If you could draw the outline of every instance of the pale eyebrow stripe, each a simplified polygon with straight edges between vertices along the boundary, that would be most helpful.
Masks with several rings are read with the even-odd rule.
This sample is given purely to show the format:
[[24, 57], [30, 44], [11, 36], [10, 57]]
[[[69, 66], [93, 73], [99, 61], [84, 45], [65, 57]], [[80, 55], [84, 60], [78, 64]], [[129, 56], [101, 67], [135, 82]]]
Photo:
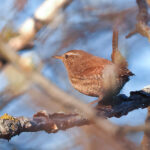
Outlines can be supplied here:
[[70, 53], [65, 53], [68, 55], [81, 55], [77, 53], [68, 52]]

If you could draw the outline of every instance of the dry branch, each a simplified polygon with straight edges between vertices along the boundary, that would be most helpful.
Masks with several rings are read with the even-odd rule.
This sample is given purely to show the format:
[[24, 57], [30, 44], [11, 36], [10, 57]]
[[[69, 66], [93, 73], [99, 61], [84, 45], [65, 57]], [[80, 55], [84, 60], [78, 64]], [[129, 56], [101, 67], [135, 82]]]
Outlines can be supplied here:
[[18, 32], [19, 32], [19, 36], [13, 38], [9, 40], [9, 45], [17, 51], [22, 49], [26, 47], [28, 47], [28, 45], [30, 45], [36, 34], [43, 26], [47, 24], [51, 21], [54, 20], [59, 11], [64, 8], [72, 2], [71, 0], [45, 0], [45, 2], [35, 11], [34, 18], [28, 18], [21, 26]]
[[[89, 118], [86, 118], [81, 115], [76, 113], [72, 113], [68, 114], [60, 113], [49, 114], [45, 111], [40, 111], [42, 112], [39, 112], [33, 116], [33, 120], [25, 117], [20, 117], [16, 118], [5, 114], [5, 115], [0, 118], [0, 138], [10, 139], [12, 137], [21, 133], [22, 132], [35, 132], [43, 130], [47, 132], [48, 133], [54, 133], [60, 130], [64, 130], [73, 127], [77, 126], [88, 125], [92, 122], [87, 119]], [[104, 115], [106, 117], [111, 117], [115, 116], [120, 117], [123, 115], [125, 115], [130, 111], [134, 109], [140, 108], [144, 108], [150, 105], [150, 94], [146, 92], [150, 90], [150, 88], [146, 88], [142, 91], [132, 92], [130, 96], [127, 98], [128, 97], [117, 96], [119, 97], [115, 99], [114, 98], [115, 102], [111, 104], [113, 105], [108, 107], [108, 106], [100, 104], [97, 107], [97, 115], [100, 116]], [[118, 131], [120, 135], [125, 133], [132, 132], [145, 131], [145, 133], [149, 134], [150, 129], [150, 125], [146, 123], [146, 125], [134, 127], [127, 126], [125, 127], [116, 127], [114, 134], [115, 132], [115, 135]], [[108, 121], [107, 124], [105, 121], [105, 125], [107, 125]]]
[[[6, 115], [8, 114], [3, 115], [0, 119], [0, 138], [3, 138], [8, 140], [12, 138], [13, 136], [18, 135], [23, 132], [31, 132], [44, 131], [48, 133], [54, 133], [60, 130], [65, 130], [72, 127], [79, 126], [88, 125], [92, 122], [89, 122], [88, 120], [77, 114], [67, 114], [61, 113], [49, 114], [45, 111], [40, 111], [42, 112], [39, 112], [33, 116], [33, 119], [31, 119], [23, 117], [18, 117], [16, 118], [12, 116]], [[106, 138], [106, 135], [108, 140], [104, 142], [110, 143], [114, 146], [113, 149], [115, 149], [116, 145], [114, 142], [114, 140], [112, 144], [112, 139], [110, 142], [110, 137], [117, 140], [117, 146], [116, 150], [132, 150], [137, 148], [133, 145], [133, 144], [126, 140], [122, 137], [123, 133], [128, 133], [126, 132], [131, 131], [135, 129], [132, 127], [127, 127], [127, 129], [122, 127], [118, 127], [118, 129], [113, 137], [109, 133], [108, 135], [103, 133], [103, 130], [99, 130], [98, 132], [103, 134], [101, 138]]]
[[149, 93], [144, 89], [140, 91], [130, 92], [130, 96], [128, 97], [125, 95], [121, 94], [118, 96], [116, 96], [110, 100], [109, 99], [110, 103], [108, 104], [103, 104], [102, 102], [97, 105], [96, 107], [97, 111], [97, 115], [99, 116], [112, 117], [114, 116], [119, 118], [120, 117], [124, 115], [126, 115], [133, 110], [135, 110], [141, 108], [145, 108], [149, 106], [150, 106], [150, 93]]
[[129, 34], [125, 37], [128, 38], [137, 33], [142, 34], [140, 35], [147, 37], [150, 41], [150, 36], [149, 31], [150, 33], [150, 27], [148, 25], [148, 18], [149, 20], [148, 15], [148, 8], [146, 0], [136, 0], [139, 10], [139, 11], [137, 15], [137, 21], [135, 29], [129, 33]]
[[[69, 114], [59, 113], [49, 114], [45, 111], [40, 111], [34, 115], [32, 119], [31, 119], [24, 117], [14, 117], [7, 114], [4, 114], [4, 115], [0, 117], [0, 138], [6, 139], [9, 140], [14, 136], [18, 135], [23, 132], [31, 132], [44, 131], [48, 133], [55, 133], [59, 131], [60, 130], [64, 130], [77, 126], [89, 125], [93, 122], [91, 122], [87, 119], [77, 114]], [[133, 127], [131, 126], [117, 127], [117, 129], [114, 135], [113, 134], [113, 139], [117, 140], [117, 150], [119, 150], [120, 146], [123, 148], [120, 150], [132, 150], [137, 148], [131, 143], [123, 138], [126, 133], [132, 132], [145, 131], [149, 131], [150, 129], [150, 125], [148, 124], [145, 126], [141, 126]], [[99, 130], [96, 132], [103, 133], [104, 133], [103, 130]], [[115, 144], [110, 142], [111, 141], [106, 141], [104, 142], [110, 143], [115, 146]], [[103, 134], [102, 138], [106, 138], [106, 134]], [[108, 134], [107, 136], [108, 140], [109, 135], [112, 139], [111, 134]]]
[[14, 117], [7, 114], [4, 114], [0, 119], [0, 138], [8, 139], [8, 141], [12, 137], [16, 135], [18, 135], [22, 132], [33, 132], [42, 131], [42, 130], [48, 133], [54, 133], [60, 130], [65, 130], [72, 127], [76, 126], [87, 125], [89, 124], [89, 121], [81, 116], [80, 116], [76, 114], [69, 114], [59, 113], [49, 114], [45, 111], [40, 111], [42, 112], [39, 112], [33, 116], [33, 119], [31, 119], [24, 117]]
[[[77, 114], [67, 114], [61, 113], [49, 114], [45, 111], [41, 111], [34, 115], [32, 119], [31, 119], [24, 117], [14, 117], [7, 114], [4, 114], [4, 115], [0, 117], [0, 138], [10, 140], [13, 136], [18, 135], [23, 132], [31, 132], [44, 131], [48, 133], [54, 133], [60, 130], [65, 130], [72, 127], [76, 126], [89, 125], [90, 123], [88, 120]], [[108, 149], [109, 147], [113, 147], [110, 149], [115, 150], [132, 150], [136, 149], [136, 146], [132, 143], [125, 139], [122, 135], [120, 131], [125, 131], [123, 130], [125, 129], [118, 127], [118, 129], [114, 136], [111, 136], [111, 134], [106, 134], [104, 130], [99, 130], [96, 132], [100, 134], [100, 139], [98, 140], [102, 140], [104, 145], [102, 145], [101, 144], [101, 149], [104, 150]], [[106, 143], [107, 146], [105, 146]], [[117, 144], [116, 142], [117, 139]]]

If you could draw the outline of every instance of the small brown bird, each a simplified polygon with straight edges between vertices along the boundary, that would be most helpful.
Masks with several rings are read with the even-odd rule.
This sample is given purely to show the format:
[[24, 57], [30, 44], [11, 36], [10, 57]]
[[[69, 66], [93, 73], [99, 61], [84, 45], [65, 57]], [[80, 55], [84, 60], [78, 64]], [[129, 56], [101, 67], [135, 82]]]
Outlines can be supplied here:
[[65, 66], [68, 73], [69, 79], [73, 87], [80, 92], [86, 95], [90, 96], [99, 97], [99, 99], [95, 101], [94, 102], [94, 103], [99, 101], [103, 99], [106, 95], [108, 96], [117, 95], [120, 91], [124, 85], [129, 79], [129, 75], [130, 76], [134, 75], [131, 71], [127, 69], [128, 64], [127, 63], [125, 59], [121, 54], [118, 49], [118, 31], [114, 31], [113, 34], [113, 51], [111, 56], [112, 60], [113, 61], [110, 61], [106, 59], [95, 56], [86, 52], [82, 50], [71, 50], [67, 52], [60, 56], [52, 56], [55, 58], [62, 60]]

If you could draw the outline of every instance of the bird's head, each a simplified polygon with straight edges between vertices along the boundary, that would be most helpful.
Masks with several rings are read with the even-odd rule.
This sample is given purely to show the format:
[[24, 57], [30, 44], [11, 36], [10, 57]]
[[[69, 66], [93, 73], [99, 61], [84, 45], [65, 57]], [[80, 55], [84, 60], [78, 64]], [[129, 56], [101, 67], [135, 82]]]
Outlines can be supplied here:
[[77, 67], [78, 65], [82, 63], [82, 61], [85, 61], [91, 54], [88, 53], [82, 50], [71, 50], [67, 52], [60, 56], [53, 56], [53, 58], [59, 59], [63, 61], [63, 62], [68, 69], [69, 66], [69, 68], [73, 67]]

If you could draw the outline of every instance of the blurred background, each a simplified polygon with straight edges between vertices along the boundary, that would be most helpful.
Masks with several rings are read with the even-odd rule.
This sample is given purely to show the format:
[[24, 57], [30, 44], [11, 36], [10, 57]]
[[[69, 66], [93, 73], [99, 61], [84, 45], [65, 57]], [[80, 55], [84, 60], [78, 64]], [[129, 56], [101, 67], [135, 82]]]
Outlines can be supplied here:
[[[81, 94], [70, 85], [63, 63], [58, 60], [53, 59], [52, 56], [62, 54], [72, 49], [82, 49], [94, 55], [102, 57], [110, 60], [112, 49], [112, 29], [114, 25], [118, 27], [119, 31], [119, 48], [121, 52], [126, 58], [128, 62], [129, 68], [135, 75], [131, 79], [124, 87], [121, 92], [128, 95], [130, 91], [140, 90], [141, 89], [150, 83], [150, 45], [148, 39], [138, 34], [135, 35], [127, 39], [124, 37], [134, 28], [136, 21], [136, 16], [138, 11], [136, 1], [134, 0], [128, 0], [124, 1], [120, 0], [73, 0], [60, 10], [59, 10], [53, 19], [47, 21], [34, 36], [34, 40], [23, 50], [18, 50], [18, 53], [26, 63], [30, 63], [46, 77], [52, 82], [69, 94], [74, 96], [87, 103], [96, 99], [82, 94]], [[44, 109], [51, 113], [65, 111], [62, 107], [55, 103], [55, 99], [51, 98], [47, 95], [38, 87], [27, 82], [22, 75], [15, 70], [11, 65], [7, 64], [1, 68], [0, 77], [0, 114], [7, 113], [16, 116], [22, 116], [31, 117], [36, 112]], [[69, 149], [73, 150], [90, 149], [90, 143], [88, 138], [92, 132], [88, 132], [88, 127], [82, 127], [80, 128], [73, 128], [66, 131], [60, 131], [54, 134], [48, 134], [44, 132], [28, 133], [21, 133], [21, 135], [13, 137], [9, 142], [5, 140], [0, 139], [0, 150], [23, 150], [28, 149], [33, 150], [38, 148], [38, 150], [48, 150]], [[1, 1], [0, 10], [0, 37], [3, 41], [8, 42], [17, 35], [21, 27], [26, 21], [29, 18], [34, 17], [38, 9], [46, 0], [7, 0]], [[116, 124], [123, 125], [139, 125], [144, 123], [147, 115], [147, 109], [139, 109], [129, 113], [129, 114], [120, 118], [110, 118], [109, 120]], [[139, 145], [141, 141], [144, 133], [138, 133], [136, 134], [131, 134], [127, 137]]]

